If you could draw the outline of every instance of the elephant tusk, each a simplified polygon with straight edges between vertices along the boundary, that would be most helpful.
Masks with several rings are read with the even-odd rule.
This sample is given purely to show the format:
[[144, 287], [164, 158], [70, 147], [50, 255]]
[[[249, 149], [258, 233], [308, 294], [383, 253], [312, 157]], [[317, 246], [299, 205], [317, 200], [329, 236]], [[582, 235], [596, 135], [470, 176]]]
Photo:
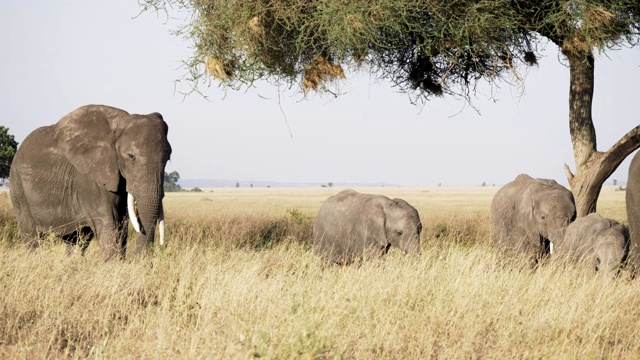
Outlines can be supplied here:
[[130, 192], [129, 194], [128, 192], [127, 201], [127, 205], [129, 216], [131, 223], [136, 231], [136, 232], [140, 232], [140, 224], [138, 221], [137, 215], [135, 211], [135, 202], [133, 197]]
[[553, 254], [553, 243], [552, 242], [548, 243], [550, 244], [550, 254]]
[[161, 246], [163, 246], [164, 245], [165, 229], [164, 212], [162, 206], [160, 210], [158, 229], [159, 227], [159, 241]]

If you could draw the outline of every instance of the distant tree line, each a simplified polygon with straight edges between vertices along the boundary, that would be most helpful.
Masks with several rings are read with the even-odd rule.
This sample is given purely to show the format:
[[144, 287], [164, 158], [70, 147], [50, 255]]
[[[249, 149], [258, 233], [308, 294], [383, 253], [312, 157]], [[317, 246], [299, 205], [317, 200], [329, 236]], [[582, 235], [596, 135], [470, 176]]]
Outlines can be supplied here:
[[8, 133], [9, 129], [3, 126], [0, 126], [0, 184], [5, 182], [3, 181], [9, 177], [10, 167], [18, 145], [13, 136]]

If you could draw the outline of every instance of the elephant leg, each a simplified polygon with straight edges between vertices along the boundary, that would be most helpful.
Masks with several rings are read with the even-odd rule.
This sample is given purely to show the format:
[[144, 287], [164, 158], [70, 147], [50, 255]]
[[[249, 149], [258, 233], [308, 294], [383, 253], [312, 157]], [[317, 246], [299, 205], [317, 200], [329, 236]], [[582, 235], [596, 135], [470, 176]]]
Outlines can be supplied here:
[[29, 248], [34, 249], [38, 247], [40, 238], [38, 231], [37, 231], [35, 222], [30, 212], [25, 209], [16, 209], [16, 215], [18, 226], [18, 238], [23, 242], [27, 244]]
[[95, 235], [98, 240], [101, 249], [103, 253], [107, 259], [111, 259], [117, 254], [115, 253], [120, 253], [119, 234], [118, 228], [111, 221], [107, 222], [96, 224], [96, 233]]

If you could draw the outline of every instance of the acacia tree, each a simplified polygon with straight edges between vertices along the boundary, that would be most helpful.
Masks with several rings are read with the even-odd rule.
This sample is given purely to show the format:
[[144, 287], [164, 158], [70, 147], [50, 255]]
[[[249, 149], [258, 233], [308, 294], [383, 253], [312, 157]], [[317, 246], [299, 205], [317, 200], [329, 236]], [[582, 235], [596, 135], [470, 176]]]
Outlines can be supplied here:
[[623, 46], [635, 46], [640, 38], [640, 3], [636, 0], [306, 0], [256, 0], [234, 1], [200, 0], [139, 0], [144, 10], [186, 10], [192, 13], [191, 21], [175, 32], [194, 42], [194, 53], [186, 63], [194, 89], [213, 77], [231, 88], [250, 86], [258, 79], [277, 83], [300, 84], [302, 90], [330, 91], [328, 85], [332, 80], [344, 77], [343, 66], [355, 71], [368, 71], [392, 82], [414, 99], [427, 100], [432, 96], [457, 95], [470, 100], [479, 81], [495, 82], [519, 75], [525, 65], [536, 64], [541, 46], [550, 41], [556, 45], [565, 57], [570, 68], [569, 120], [576, 167], [575, 174], [565, 165], [566, 174], [575, 197], [578, 217], [594, 212], [602, 184], [628, 155], [640, 146], [640, 126], [633, 128], [608, 150], [598, 152], [591, 112], [594, 83], [594, 52], [611, 50]]
[[178, 172], [174, 171], [170, 173], [165, 172], [164, 175], [164, 191], [167, 192], [174, 192], [181, 191], [181, 187], [178, 183], [180, 176]]

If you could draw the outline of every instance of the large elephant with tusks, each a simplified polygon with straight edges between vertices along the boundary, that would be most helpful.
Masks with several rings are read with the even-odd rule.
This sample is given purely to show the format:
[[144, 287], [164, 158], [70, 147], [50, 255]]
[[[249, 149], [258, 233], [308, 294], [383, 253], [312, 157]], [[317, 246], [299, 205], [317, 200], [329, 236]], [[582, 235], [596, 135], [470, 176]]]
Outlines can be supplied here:
[[553, 251], [553, 244], [564, 239], [566, 227], [575, 219], [576, 213], [574, 197], [570, 191], [552, 179], [535, 179], [525, 174], [521, 174], [513, 181], [502, 187], [493, 198], [491, 205], [491, 215], [493, 227], [493, 237], [495, 246], [501, 251], [508, 253], [523, 252], [531, 255], [534, 264], [543, 256]]
[[89, 240], [96, 237], [106, 257], [125, 256], [127, 237], [126, 212], [139, 233], [136, 242], [136, 252], [141, 252], [151, 242], [158, 226], [161, 244], [164, 236], [163, 186], [165, 166], [171, 154], [171, 148], [167, 139], [168, 127], [159, 112], [146, 115], [130, 114], [124, 110], [102, 105], [87, 105], [77, 109], [62, 118], [55, 124], [38, 128], [28, 135], [17, 150], [10, 169], [10, 194], [18, 224], [20, 236], [32, 242], [44, 233], [53, 233], [73, 242], [84, 236]]
[[324, 201], [316, 217], [313, 228], [313, 247], [314, 253], [318, 254], [329, 262], [342, 265], [347, 264], [359, 259], [378, 258], [386, 254], [391, 247], [398, 248], [406, 254], [420, 254], [420, 236], [422, 225], [417, 210], [403, 199], [391, 199], [385, 196], [359, 193], [353, 190], [344, 190]]

